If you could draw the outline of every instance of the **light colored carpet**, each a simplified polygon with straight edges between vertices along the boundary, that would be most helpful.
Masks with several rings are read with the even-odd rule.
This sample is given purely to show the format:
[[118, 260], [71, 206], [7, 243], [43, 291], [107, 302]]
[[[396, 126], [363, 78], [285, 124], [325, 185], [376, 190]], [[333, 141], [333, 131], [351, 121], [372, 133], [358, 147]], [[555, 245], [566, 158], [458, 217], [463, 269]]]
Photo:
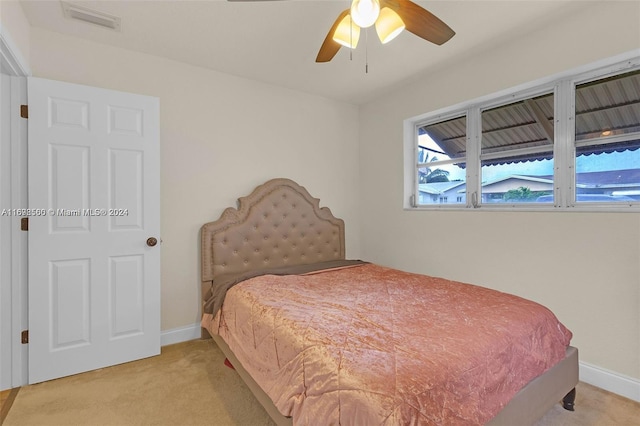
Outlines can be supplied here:
[[2, 426], [109, 425], [273, 425], [272, 421], [244, 384], [236, 372], [224, 366], [224, 356], [211, 339], [192, 341], [164, 347], [160, 356], [102, 369], [21, 388]]
[[575, 407], [575, 412], [565, 411], [561, 404], [557, 404], [534, 426], [640, 426], [640, 403], [636, 402], [582, 382], [576, 387], [577, 393]]
[[[196, 340], [162, 348], [160, 356], [34, 385], [23, 387], [19, 392], [4, 422], [5, 426], [52, 425], [108, 425], [112, 426], [145, 425], [225, 425], [269, 426], [273, 424], [265, 411], [254, 398], [236, 373], [223, 365], [224, 356], [212, 340]], [[640, 426], [640, 404], [580, 382], [577, 391], [576, 412], [568, 412], [558, 405], [548, 412], [535, 426]]]

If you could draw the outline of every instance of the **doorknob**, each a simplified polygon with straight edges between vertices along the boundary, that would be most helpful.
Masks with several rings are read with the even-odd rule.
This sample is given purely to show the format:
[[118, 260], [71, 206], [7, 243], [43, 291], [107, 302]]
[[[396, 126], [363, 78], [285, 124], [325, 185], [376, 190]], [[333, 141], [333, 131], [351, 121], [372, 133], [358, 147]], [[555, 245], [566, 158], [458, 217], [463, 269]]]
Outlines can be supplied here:
[[151, 237], [146, 240], [146, 244], [150, 247], [154, 247], [157, 243], [158, 242], [156, 238], [155, 237]]

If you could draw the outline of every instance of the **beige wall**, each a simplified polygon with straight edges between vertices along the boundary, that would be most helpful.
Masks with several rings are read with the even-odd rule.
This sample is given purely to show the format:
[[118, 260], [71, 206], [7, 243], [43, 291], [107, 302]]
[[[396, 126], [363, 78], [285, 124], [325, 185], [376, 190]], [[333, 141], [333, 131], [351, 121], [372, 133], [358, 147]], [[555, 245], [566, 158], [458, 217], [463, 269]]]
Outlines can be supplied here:
[[31, 34], [31, 64], [34, 76], [160, 97], [161, 125], [162, 322], [162, 330], [191, 325], [199, 321], [199, 255], [199, 228], [204, 223], [218, 218], [224, 208], [235, 205], [237, 197], [248, 194], [255, 186], [270, 178], [287, 177], [296, 180], [347, 223], [347, 255], [360, 257], [358, 221], [358, 116], [356, 107], [147, 55], [97, 44], [34, 28]]
[[24, 63], [20, 64], [27, 67], [29, 66], [30, 47], [30, 26], [18, 0], [0, 0], [0, 22], [3, 36], [9, 36], [15, 46], [11, 46], [19, 51], [13, 53]]
[[527, 297], [547, 305], [574, 333], [573, 344], [579, 347], [582, 361], [634, 378], [640, 378], [640, 213], [613, 214], [591, 213], [451, 211], [403, 211], [403, 120], [619, 54], [640, 48], [640, 2], [586, 2], [567, 6], [561, 19], [552, 21], [540, 31], [515, 36], [414, 81], [361, 107], [360, 205], [372, 207], [362, 212], [362, 247], [366, 259], [399, 268], [491, 287]]
[[265, 179], [277, 176], [295, 178], [347, 222], [348, 256], [364, 258], [391, 266], [488, 286], [530, 298], [549, 306], [574, 332], [574, 344], [580, 348], [582, 361], [640, 379], [640, 214], [488, 212], [410, 212], [402, 210], [402, 121], [407, 118], [530, 81], [640, 47], [640, 2], [587, 3], [568, 7], [566, 15], [538, 32], [513, 37], [423, 77], [359, 109], [347, 105], [159, 58], [101, 45], [33, 28], [26, 44], [34, 76], [158, 96], [161, 103], [162, 199], [162, 330], [190, 325], [199, 320], [199, 271], [198, 228]]

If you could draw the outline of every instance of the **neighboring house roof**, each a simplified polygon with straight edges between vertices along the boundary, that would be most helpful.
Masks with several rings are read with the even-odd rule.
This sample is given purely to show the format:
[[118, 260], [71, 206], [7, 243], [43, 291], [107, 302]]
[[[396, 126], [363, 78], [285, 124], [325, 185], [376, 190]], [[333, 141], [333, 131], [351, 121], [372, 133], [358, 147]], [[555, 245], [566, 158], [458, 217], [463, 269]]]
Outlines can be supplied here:
[[553, 177], [550, 178], [546, 176], [540, 176], [518, 175], [510, 175], [505, 177], [491, 181], [483, 183], [481, 187], [486, 187], [509, 180], [519, 180], [535, 182], [540, 183], [548, 183], [553, 184]]
[[419, 191], [425, 193], [434, 195], [438, 195], [444, 193], [462, 185], [466, 185], [466, 182], [462, 181], [454, 181], [452, 182], [438, 182], [423, 184], [419, 184]]
[[[577, 173], [576, 177], [577, 187], [585, 189], [594, 188], [640, 188], [640, 169], [635, 169], [595, 172]], [[522, 181], [524, 185], [526, 182], [553, 185], [553, 175], [547, 175], [538, 176], [532, 175], [510, 175], [501, 178], [486, 182], [482, 184], [483, 192], [491, 192], [486, 190], [492, 186], [500, 184], [510, 180]], [[460, 181], [452, 182], [439, 182], [424, 184], [419, 184], [419, 192], [435, 195], [439, 195], [466, 184], [466, 182]], [[462, 188], [460, 192], [465, 191]]]
[[[631, 169], [607, 171], [577, 173], [576, 178], [577, 186], [585, 188], [597, 188], [620, 187], [636, 187], [640, 186], [640, 168], [636, 169]], [[538, 176], [539, 178], [548, 179], [553, 179], [553, 176], [549, 175], [545, 176]]]
[[586, 185], [592, 187], [601, 187], [605, 186], [609, 187], [614, 186], [639, 186], [637, 182], [640, 182], [640, 169], [629, 169], [627, 170], [620, 170], [601, 172], [581, 173], [577, 173], [576, 181], [583, 185]]
[[515, 175], [511, 175], [482, 184], [482, 194], [503, 194], [511, 190], [522, 187], [528, 188], [533, 192], [544, 192], [553, 190], [553, 179], [543, 178], [537, 176]]

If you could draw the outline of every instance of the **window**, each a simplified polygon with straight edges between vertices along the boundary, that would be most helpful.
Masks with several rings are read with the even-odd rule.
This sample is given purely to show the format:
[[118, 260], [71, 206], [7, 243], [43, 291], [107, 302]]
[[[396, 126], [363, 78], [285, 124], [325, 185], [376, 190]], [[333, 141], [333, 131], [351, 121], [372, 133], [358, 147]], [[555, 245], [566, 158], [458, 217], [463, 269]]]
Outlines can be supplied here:
[[640, 201], [640, 71], [634, 71], [582, 83], [575, 86], [575, 195], [575, 204], [608, 202], [619, 203]]
[[542, 196], [553, 194], [554, 182], [553, 176], [554, 164], [553, 160], [554, 140], [554, 94], [553, 92], [484, 110], [481, 114], [482, 131], [481, 142], [481, 203], [525, 203], [536, 202]]
[[405, 207], [442, 208], [483, 208], [558, 209], [579, 208], [640, 210], [640, 57], [634, 57], [626, 61], [547, 79], [543, 82], [489, 96], [405, 121], [405, 167], [412, 167], [405, 174]]
[[466, 205], [466, 182], [465, 168], [466, 146], [466, 115], [424, 125], [418, 128], [417, 169], [417, 204], [422, 205], [444, 205], [451, 204]]

